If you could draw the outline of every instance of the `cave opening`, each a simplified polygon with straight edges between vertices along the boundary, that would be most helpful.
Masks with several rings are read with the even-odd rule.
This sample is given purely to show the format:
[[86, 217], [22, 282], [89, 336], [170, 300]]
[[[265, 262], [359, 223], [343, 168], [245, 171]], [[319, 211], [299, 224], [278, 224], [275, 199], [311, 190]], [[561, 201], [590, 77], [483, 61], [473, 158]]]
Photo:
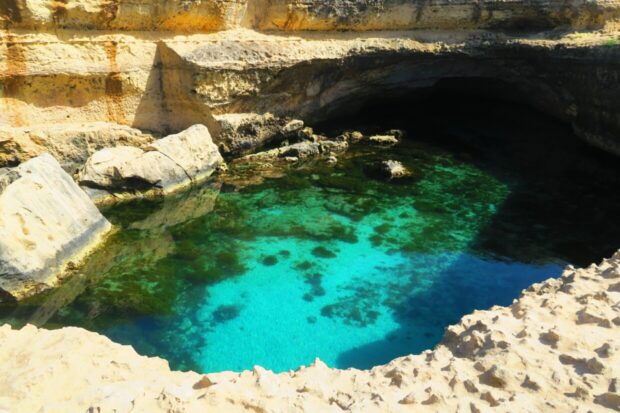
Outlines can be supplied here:
[[[536, 106], [537, 97], [522, 92], [521, 88], [502, 80], [480, 77], [439, 79], [433, 86], [410, 90], [403, 86], [405, 92], [389, 90], [354, 103], [354, 113], [337, 116], [319, 123], [317, 128], [325, 134], [337, 134], [345, 130], [360, 129], [369, 134], [398, 129], [406, 130], [406, 139], [411, 142], [420, 142], [443, 149], [514, 186], [515, 190], [504, 203], [498, 215], [506, 214], [487, 228], [489, 236], [483, 231], [477, 242], [488, 247], [493, 243], [498, 253], [509, 256], [519, 252], [507, 252], [513, 245], [489, 240], [494, 236], [494, 225], [509, 222], [512, 227], [538, 227], [542, 229], [535, 237], [522, 242], [556, 245], [554, 253], [577, 265], [586, 266], [614, 253], [617, 248], [618, 239], [613, 230], [619, 222], [612, 211], [620, 205], [619, 200], [613, 193], [620, 185], [620, 164], [617, 156], [592, 145], [576, 134], [571, 124], [556, 113], [548, 113]], [[569, 241], [562, 241], [562, 234], [568, 229], [580, 234], [589, 241], [583, 245]], [[513, 210], [521, 208], [530, 209], [529, 216], [520, 220]]]

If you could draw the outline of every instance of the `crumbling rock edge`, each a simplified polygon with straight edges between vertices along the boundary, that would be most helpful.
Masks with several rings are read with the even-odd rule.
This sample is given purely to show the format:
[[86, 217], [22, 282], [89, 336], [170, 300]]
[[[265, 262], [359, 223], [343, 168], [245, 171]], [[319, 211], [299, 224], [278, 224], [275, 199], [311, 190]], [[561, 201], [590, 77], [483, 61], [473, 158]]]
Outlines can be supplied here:
[[225, 372], [201, 376], [197, 372], [171, 372], [165, 360], [140, 356], [130, 347], [117, 344], [98, 334], [71, 327], [53, 331], [29, 326], [16, 330], [5, 324], [0, 329], [0, 408], [13, 412], [108, 411], [170, 412], [219, 411], [231, 412], [244, 411], [269, 412], [291, 411], [326, 412], [354, 411], [361, 412], [437, 411], [446, 412], [579, 412], [620, 411], [620, 343], [620, 250], [611, 258], [582, 269], [567, 268], [560, 278], [532, 285], [509, 307], [498, 306], [464, 316], [458, 324], [448, 327], [442, 341], [434, 350], [398, 358], [385, 365], [368, 370], [333, 370], [318, 360], [308, 367], [278, 375], [259, 367], [241, 373]]

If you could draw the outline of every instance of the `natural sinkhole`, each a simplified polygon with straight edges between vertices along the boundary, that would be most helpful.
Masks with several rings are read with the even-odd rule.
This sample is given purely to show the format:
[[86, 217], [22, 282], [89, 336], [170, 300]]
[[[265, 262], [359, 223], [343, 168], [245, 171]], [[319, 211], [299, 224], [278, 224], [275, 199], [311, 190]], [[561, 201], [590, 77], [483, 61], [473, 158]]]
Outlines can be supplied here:
[[[328, 135], [353, 127], [370, 134], [401, 127], [408, 135], [398, 146], [382, 147], [358, 144], [329, 167], [322, 159], [293, 165], [255, 180], [262, 172], [230, 169], [231, 181], [210, 181], [190, 191], [161, 200], [134, 201], [107, 209], [104, 214], [120, 229], [59, 287], [15, 304], [3, 304], [1, 318], [17, 326], [28, 322], [49, 328], [80, 326], [106, 335], [117, 342], [133, 345], [140, 354], [165, 357], [173, 368], [206, 372], [250, 369], [256, 364], [280, 372], [311, 363], [317, 356], [331, 366], [366, 368], [433, 347], [440, 341], [444, 328], [472, 310], [510, 304], [524, 287], [560, 274], [566, 264], [586, 265], [612, 253], [618, 245], [620, 217], [619, 167], [615, 159], [579, 141], [568, 126], [519, 104], [455, 94], [387, 102], [362, 108], [359, 113], [320, 125]], [[386, 181], [369, 178], [366, 165], [387, 159], [400, 161], [414, 173], [409, 179]]]

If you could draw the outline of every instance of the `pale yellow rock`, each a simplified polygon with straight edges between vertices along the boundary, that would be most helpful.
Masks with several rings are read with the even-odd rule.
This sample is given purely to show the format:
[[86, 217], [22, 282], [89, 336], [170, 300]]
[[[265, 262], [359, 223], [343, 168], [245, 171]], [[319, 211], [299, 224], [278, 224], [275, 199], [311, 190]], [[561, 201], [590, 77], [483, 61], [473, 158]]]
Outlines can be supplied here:
[[506, 4], [498, 0], [487, 1], [483, 6], [472, 0], [447, 1], [439, 0], [427, 5], [403, 0], [334, 0], [327, 2], [320, 0], [307, 0], [303, 2], [291, 0], [202, 0], [189, 2], [180, 0], [4, 0], [0, 9], [0, 24], [12, 28], [92, 28], [100, 30], [118, 29], [127, 30], [158, 30], [179, 32], [221, 30], [237, 27], [251, 27], [263, 30], [372, 30], [426, 28], [439, 29], [489, 27], [509, 28], [517, 24], [526, 22], [533, 26], [566, 25], [577, 27], [595, 27], [604, 23], [606, 19], [617, 17], [616, 10], [618, 3], [614, 0], [566, 3], [557, 1], [539, 0], [534, 3], [516, 0]]
[[609, 151], [620, 153], [620, 122], [614, 109], [620, 105], [618, 83], [606, 81], [619, 75], [615, 63], [620, 58], [620, 49], [613, 46], [620, 35], [618, 27], [611, 25], [603, 31], [579, 33], [542, 32], [534, 36], [475, 30], [344, 33], [298, 33], [286, 35], [264, 34], [245, 29], [237, 29], [209, 34], [164, 34], [160, 32], [107, 32], [86, 30], [50, 32], [0, 31], [0, 80], [3, 92], [0, 98], [0, 126], [23, 127], [99, 122], [116, 123], [163, 135], [181, 131], [195, 124], [207, 124], [216, 142], [235, 150], [233, 142], [219, 141], [220, 126], [213, 116], [243, 113], [273, 113], [277, 116], [299, 117], [311, 123], [354, 112], [370, 100], [391, 96], [398, 98], [453, 76], [482, 78], [506, 83], [498, 98], [512, 98], [517, 95], [527, 104], [571, 124], [580, 137]]
[[113, 123], [101, 122], [82, 124], [68, 124], [40, 125], [32, 127], [0, 127], [0, 166], [23, 162], [44, 153], [49, 153], [57, 159], [65, 170], [71, 173], [84, 163], [88, 157], [98, 150], [107, 147], [122, 145], [128, 145], [138, 147], [144, 146], [152, 142], [152, 136], [130, 127]]
[[95, 202], [99, 204], [106, 203], [124, 193], [127, 197], [169, 194], [180, 189], [203, 181], [217, 170], [226, 165], [206, 126], [202, 125], [195, 125], [182, 132], [155, 141], [143, 149], [133, 147], [123, 146], [103, 149], [94, 153], [79, 171], [76, 178]]

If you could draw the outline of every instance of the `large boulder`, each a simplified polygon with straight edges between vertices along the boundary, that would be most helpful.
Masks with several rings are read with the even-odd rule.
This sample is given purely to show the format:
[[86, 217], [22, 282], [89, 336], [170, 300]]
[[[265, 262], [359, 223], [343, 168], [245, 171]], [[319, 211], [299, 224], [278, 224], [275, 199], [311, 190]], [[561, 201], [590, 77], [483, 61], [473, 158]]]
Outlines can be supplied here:
[[111, 229], [111, 225], [101, 214], [89, 198], [50, 154], [44, 154], [13, 168], [0, 169], [0, 289], [18, 299], [57, 284], [60, 276], [67, 267], [79, 260], [101, 240], [103, 235]]
[[159, 140], [147, 147], [147, 151], [157, 151], [172, 160], [177, 165], [182, 168], [192, 181], [196, 181], [201, 180], [209, 176], [224, 163], [223, 159], [217, 147], [213, 142], [211, 136], [207, 127], [199, 124], [193, 126], [182, 132]]
[[151, 192], [167, 194], [180, 188], [203, 180], [225, 164], [205, 125], [195, 125], [182, 132], [159, 140], [143, 149], [124, 146], [100, 150], [92, 155], [78, 174], [78, 183], [96, 191], [88, 190], [96, 202], [101, 202], [106, 198], [105, 194], [131, 191], [144, 193]]

